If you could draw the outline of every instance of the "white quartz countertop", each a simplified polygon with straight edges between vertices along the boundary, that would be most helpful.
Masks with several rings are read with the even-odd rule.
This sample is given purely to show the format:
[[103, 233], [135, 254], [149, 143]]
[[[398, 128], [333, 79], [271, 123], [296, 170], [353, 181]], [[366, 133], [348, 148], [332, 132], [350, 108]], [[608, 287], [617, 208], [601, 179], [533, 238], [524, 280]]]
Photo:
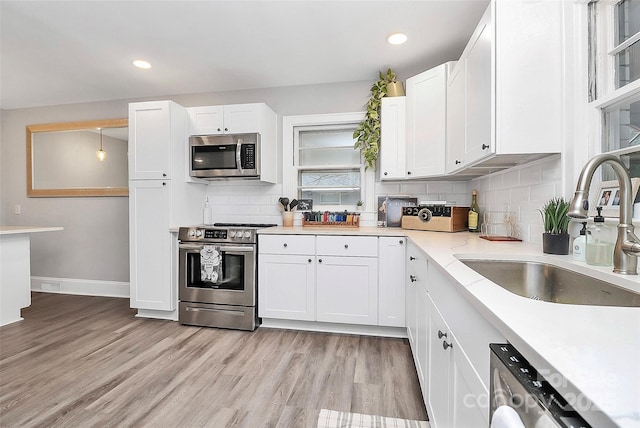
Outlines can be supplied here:
[[59, 231], [63, 230], [63, 227], [48, 227], [26, 226], [0, 226], [0, 235], [9, 235], [20, 234], [37, 233], [44, 232]]
[[458, 258], [497, 260], [534, 260], [558, 265], [635, 291], [640, 293], [640, 275], [632, 276], [613, 274], [610, 267], [597, 267], [573, 260], [571, 256], [559, 256], [542, 254], [541, 245], [518, 242], [490, 242], [468, 232], [450, 233], [417, 231], [392, 228], [375, 228], [276, 227], [260, 230], [258, 234], [318, 234], [407, 236], [444, 269], [460, 284], [459, 291], [517, 348], [533, 366], [562, 376], [548, 376], [547, 380], [594, 426], [640, 427], [640, 308], [557, 304], [522, 297], [505, 290], [463, 264]]

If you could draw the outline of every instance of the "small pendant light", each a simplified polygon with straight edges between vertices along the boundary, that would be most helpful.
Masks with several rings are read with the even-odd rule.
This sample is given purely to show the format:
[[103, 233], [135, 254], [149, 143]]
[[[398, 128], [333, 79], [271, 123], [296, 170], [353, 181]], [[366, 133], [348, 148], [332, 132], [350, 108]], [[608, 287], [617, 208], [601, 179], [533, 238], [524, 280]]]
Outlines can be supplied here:
[[106, 159], [106, 153], [103, 149], [103, 145], [102, 128], [98, 128], [100, 129], [100, 148], [96, 153], [98, 160], [102, 162], [103, 161]]

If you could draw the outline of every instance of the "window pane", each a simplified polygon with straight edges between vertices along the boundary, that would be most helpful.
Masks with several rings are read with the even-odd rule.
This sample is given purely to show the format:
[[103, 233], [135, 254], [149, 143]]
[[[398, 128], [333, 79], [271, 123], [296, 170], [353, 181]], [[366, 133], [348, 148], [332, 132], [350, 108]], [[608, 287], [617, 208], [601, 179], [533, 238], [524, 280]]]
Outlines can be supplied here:
[[616, 55], [616, 88], [622, 87], [632, 82], [640, 77], [640, 43], [636, 42]]
[[301, 131], [299, 135], [299, 166], [305, 166], [332, 165], [358, 165], [361, 163], [360, 152], [354, 149], [353, 128], [348, 129], [330, 130], [321, 130]]
[[361, 196], [361, 175], [360, 170], [337, 170], [335, 171], [301, 171], [299, 181], [301, 188], [300, 194], [302, 198], [313, 199], [314, 206], [325, 205], [355, 205]]
[[640, 145], [640, 100], [625, 103], [614, 109], [605, 112], [605, 137], [603, 143], [602, 151], [607, 152], [626, 148], [628, 147]]
[[360, 170], [353, 170], [351, 171], [300, 171], [300, 183], [303, 188], [315, 187], [319, 188], [336, 187], [360, 187]]
[[313, 201], [314, 207], [322, 205], [334, 205], [338, 206], [342, 205], [347, 206], [347, 205], [354, 206], [360, 198], [360, 190], [341, 191], [339, 192], [331, 191], [311, 191], [307, 190], [301, 192], [302, 198], [307, 199], [312, 199]]
[[[631, 42], [631, 38], [637, 35], [640, 30], [640, 0], [624, 0], [615, 7], [616, 12], [615, 29], [616, 35], [615, 39], [617, 44], [616, 48], [627, 41]], [[616, 69], [615, 71], [616, 77], [616, 88], [622, 87], [639, 78], [640, 76], [640, 43], [636, 42], [615, 54]]]
[[621, 44], [630, 37], [639, 32], [640, 32], [640, 1], [636, 0], [624, 0], [616, 6], [617, 24], [617, 44]]

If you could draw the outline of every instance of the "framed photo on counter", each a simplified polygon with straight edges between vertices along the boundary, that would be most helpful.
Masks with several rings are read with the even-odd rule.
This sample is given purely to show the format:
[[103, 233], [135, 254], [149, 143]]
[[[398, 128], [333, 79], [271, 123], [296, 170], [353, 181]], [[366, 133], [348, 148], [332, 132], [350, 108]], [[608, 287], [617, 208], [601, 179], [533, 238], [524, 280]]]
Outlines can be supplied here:
[[[602, 207], [602, 216], [609, 218], [619, 218], [620, 200], [620, 188], [617, 180], [601, 182], [599, 186], [594, 198], [590, 198], [589, 207], [589, 217], [591, 218], [597, 215], [597, 207]], [[640, 184], [640, 178], [631, 178], [632, 190], [632, 204], [634, 203]]]

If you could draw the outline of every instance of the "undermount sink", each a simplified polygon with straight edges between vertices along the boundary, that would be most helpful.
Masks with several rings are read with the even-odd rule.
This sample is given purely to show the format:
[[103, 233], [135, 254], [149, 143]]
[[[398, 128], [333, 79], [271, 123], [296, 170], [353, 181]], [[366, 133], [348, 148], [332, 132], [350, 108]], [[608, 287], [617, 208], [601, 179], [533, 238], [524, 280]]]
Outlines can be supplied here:
[[521, 261], [468, 260], [459, 260], [463, 263], [481, 275], [492, 281], [508, 291], [524, 297], [548, 302], [583, 305], [610, 306], [640, 307], [640, 294], [619, 287], [610, 283], [600, 280], [566, 269], [549, 264], [539, 262]]

